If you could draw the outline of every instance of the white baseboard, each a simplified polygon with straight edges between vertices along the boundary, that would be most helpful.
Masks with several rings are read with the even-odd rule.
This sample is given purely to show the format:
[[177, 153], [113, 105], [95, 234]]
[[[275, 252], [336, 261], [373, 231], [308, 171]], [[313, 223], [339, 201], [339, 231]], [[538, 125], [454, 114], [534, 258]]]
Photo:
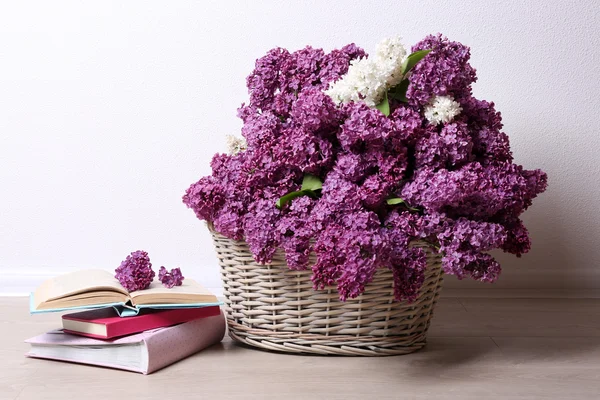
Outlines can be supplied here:
[[13, 272], [2, 272], [3, 280], [0, 286], [0, 296], [24, 296], [30, 293], [45, 280], [62, 273], [63, 272], [44, 273], [46, 272], [31, 270], [25, 270], [17, 273]]
[[494, 289], [464, 288], [466, 289], [452, 288], [442, 288], [441, 297], [450, 298], [501, 298], [524, 299], [549, 298], [566, 299], [570, 298], [575, 299], [596, 299], [600, 298], [600, 289], [552, 289], [526, 289], [520, 288], [514, 289], [508, 288]]

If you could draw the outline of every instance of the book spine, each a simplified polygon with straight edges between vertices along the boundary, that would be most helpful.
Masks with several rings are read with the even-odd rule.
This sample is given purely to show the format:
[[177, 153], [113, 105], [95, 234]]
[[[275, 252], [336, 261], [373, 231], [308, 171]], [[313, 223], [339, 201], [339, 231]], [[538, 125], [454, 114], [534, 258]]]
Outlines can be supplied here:
[[208, 307], [185, 309], [164, 310], [154, 314], [149, 314], [115, 319], [110, 323], [106, 324], [107, 330], [107, 338], [112, 338], [162, 327], [167, 327], [201, 318], [204, 318], [220, 314], [220, 308], [215, 306]]
[[148, 366], [143, 367], [143, 374], [149, 374], [187, 357], [201, 350], [219, 342], [223, 339], [225, 332], [226, 324], [222, 311], [219, 315], [195, 320], [171, 327], [155, 331], [148, 334], [144, 339], [148, 354]]

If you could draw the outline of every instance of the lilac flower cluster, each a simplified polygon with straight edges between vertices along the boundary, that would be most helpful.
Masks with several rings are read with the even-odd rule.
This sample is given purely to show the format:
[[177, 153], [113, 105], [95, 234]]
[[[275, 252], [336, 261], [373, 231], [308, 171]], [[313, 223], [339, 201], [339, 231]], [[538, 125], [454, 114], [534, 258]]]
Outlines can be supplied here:
[[184, 278], [179, 268], [173, 268], [169, 273], [164, 266], [160, 266], [158, 277], [164, 287], [171, 288], [175, 286], [181, 286]]
[[[528, 171], [513, 163], [508, 138], [502, 131], [501, 117], [493, 103], [474, 99], [470, 85], [476, 80], [475, 69], [469, 64], [470, 52], [468, 47], [439, 35], [431, 35], [416, 45], [411, 50], [432, 50], [407, 75], [409, 82], [405, 103], [391, 98], [389, 116], [363, 102], [336, 103], [325, 93], [332, 83], [343, 77], [352, 61], [367, 57], [364, 51], [352, 44], [329, 53], [309, 47], [292, 53], [280, 48], [273, 49], [256, 62], [256, 68], [247, 80], [250, 102], [239, 109], [247, 148], [235, 154], [217, 154], [212, 161], [212, 174], [191, 185], [182, 200], [200, 219], [211, 221], [218, 232], [230, 238], [247, 242], [257, 262], [268, 263], [277, 249], [283, 249], [290, 269], [312, 269], [315, 288], [337, 285], [341, 299], [356, 297], [363, 292], [378, 268], [389, 268], [393, 273], [396, 299], [413, 300], [423, 283], [426, 261], [424, 249], [414, 244], [426, 242], [443, 255], [443, 268], [446, 273], [493, 282], [500, 272], [500, 266], [487, 251], [498, 248], [520, 256], [531, 248], [528, 234], [519, 217], [537, 195], [546, 189], [547, 175], [539, 170]], [[302, 196], [280, 208], [275, 204], [281, 196], [300, 190], [305, 174], [317, 176], [324, 184], [317, 196]], [[453, 106], [452, 115], [433, 124], [424, 114], [434, 98]], [[392, 206], [386, 201], [391, 198], [400, 198], [405, 201]], [[317, 264], [309, 265], [310, 252], [317, 254]]]
[[155, 275], [147, 252], [140, 250], [133, 252], [122, 261], [119, 267], [115, 270], [116, 274], [115, 276], [122, 286], [130, 292], [138, 290], [142, 290], [148, 288], [152, 282]]
[[[147, 251], [138, 250], [133, 252], [122, 261], [120, 265], [115, 271], [116, 273], [115, 278], [119, 281], [122, 286], [130, 292], [134, 291], [147, 289], [151, 284], [155, 276]], [[170, 288], [181, 285], [184, 278], [179, 268], [175, 268], [168, 272], [164, 266], [161, 266], [158, 277], [164, 287]]]

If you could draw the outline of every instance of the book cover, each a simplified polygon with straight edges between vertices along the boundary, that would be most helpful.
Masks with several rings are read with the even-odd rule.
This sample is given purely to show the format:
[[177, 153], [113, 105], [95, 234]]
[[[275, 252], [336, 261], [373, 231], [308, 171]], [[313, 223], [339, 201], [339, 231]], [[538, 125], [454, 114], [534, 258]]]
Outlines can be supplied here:
[[224, 337], [226, 325], [224, 316], [221, 312], [216, 316], [203, 318], [169, 327], [156, 329], [108, 341], [69, 334], [62, 331], [53, 331], [25, 340], [31, 347], [26, 357], [64, 361], [119, 369], [146, 374], [152, 373], [176, 362], [221, 341]]
[[101, 339], [109, 339], [158, 328], [166, 327], [194, 320], [200, 318], [204, 318], [218, 315], [221, 312], [219, 306], [210, 306], [208, 307], [165, 310], [145, 310], [138, 315], [127, 318], [123, 318], [112, 308], [106, 308], [75, 313], [67, 314], [62, 316], [62, 323], [64, 332]]

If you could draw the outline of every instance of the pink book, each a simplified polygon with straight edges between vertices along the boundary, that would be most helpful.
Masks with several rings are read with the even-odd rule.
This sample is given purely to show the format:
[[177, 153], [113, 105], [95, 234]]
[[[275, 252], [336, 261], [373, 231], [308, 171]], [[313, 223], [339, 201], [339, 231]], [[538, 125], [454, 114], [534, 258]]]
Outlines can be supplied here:
[[32, 346], [26, 356], [30, 357], [65, 361], [121, 369], [145, 374], [149, 374], [167, 366], [221, 341], [224, 336], [226, 324], [223, 314], [199, 319], [169, 327], [151, 330], [112, 340], [103, 340], [68, 334], [60, 330], [49, 332], [24, 341]]
[[112, 307], [62, 315], [62, 320], [64, 332], [101, 339], [109, 339], [158, 328], [170, 326], [200, 318], [218, 315], [220, 311], [219, 306], [207, 306], [209, 307], [156, 310], [144, 309], [138, 315], [129, 317], [120, 317]]

